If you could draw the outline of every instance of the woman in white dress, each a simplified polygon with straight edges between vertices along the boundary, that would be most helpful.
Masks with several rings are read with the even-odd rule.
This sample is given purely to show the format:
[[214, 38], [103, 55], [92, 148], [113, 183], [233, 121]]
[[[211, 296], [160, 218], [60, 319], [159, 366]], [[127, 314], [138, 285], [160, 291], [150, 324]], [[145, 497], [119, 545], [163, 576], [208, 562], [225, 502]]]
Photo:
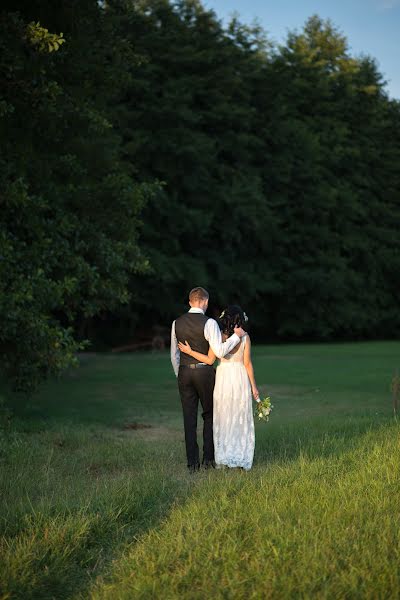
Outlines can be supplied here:
[[[215, 460], [217, 466], [240, 467], [246, 470], [251, 469], [253, 461], [255, 441], [253, 411], [252, 406], [252, 393], [255, 400], [259, 400], [259, 394], [256, 384], [251, 358], [251, 345], [250, 338], [247, 333], [232, 351], [220, 360], [220, 364], [217, 368], [214, 392], [213, 425]], [[225, 340], [233, 333], [233, 327], [243, 327], [248, 318], [239, 306], [233, 305], [227, 307], [220, 316], [220, 326]], [[212, 365], [217, 358], [210, 348], [207, 356], [192, 350], [189, 343], [179, 343], [179, 349], [183, 352], [192, 356], [198, 361]]]

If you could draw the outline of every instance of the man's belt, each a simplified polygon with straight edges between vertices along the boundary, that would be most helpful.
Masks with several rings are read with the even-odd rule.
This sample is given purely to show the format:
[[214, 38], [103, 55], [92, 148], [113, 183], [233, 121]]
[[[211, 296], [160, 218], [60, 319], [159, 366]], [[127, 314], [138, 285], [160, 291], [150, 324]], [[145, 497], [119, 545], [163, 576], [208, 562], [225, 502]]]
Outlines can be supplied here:
[[204, 363], [194, 363], [192, 364], [187, 364], [189, 365], [182, 364], [179, 366], [193, 369], [199, 368], [202, 368], [210, 366]]

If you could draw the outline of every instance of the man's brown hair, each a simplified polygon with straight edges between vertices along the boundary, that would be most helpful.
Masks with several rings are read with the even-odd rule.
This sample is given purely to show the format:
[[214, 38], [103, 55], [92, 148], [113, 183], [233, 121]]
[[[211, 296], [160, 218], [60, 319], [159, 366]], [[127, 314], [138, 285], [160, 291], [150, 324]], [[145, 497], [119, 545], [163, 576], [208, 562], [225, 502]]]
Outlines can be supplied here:
[[189, 294], [189, 302], [196, 302], [205, 300], [209, 298], [209, 293], [204, 288], [200, 287], [196, 287], [191, 290]]

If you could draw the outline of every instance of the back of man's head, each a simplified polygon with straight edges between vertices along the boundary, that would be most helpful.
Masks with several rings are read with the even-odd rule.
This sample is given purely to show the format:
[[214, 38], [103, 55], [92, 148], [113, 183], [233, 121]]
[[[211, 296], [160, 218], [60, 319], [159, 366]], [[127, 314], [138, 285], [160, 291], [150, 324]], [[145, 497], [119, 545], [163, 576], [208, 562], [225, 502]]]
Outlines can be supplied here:
[[200, 302], [202, 302], [209, 299], [209, 293], [202, 287], [195, 287], [190, 291], [189, 296], [189, 303], [192, 304], [196, 304]]

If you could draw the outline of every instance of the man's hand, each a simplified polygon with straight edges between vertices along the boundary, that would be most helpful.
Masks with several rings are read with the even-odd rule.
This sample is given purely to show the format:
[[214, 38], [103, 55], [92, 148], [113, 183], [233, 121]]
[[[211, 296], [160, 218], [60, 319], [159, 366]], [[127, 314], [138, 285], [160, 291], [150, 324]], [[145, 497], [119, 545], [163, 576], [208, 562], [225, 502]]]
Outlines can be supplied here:
[[240, 327], [235, 327], [233, 332], [241, 338], [245, 335], [246, 335], [246, 332]]

